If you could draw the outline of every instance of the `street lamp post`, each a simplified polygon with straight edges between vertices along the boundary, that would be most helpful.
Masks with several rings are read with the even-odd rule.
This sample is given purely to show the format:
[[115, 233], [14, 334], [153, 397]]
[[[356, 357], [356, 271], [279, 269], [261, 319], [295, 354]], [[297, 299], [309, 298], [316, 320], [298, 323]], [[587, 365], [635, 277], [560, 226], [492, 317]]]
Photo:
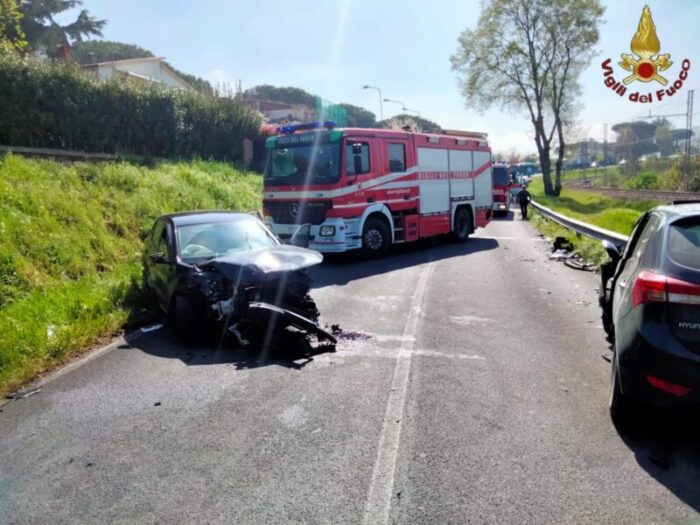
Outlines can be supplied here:
[[381, 90], [379, 87], [367, 85], [363, 85], [363, 89], [374, 89], [378, 91], [379, 97], [380, 118], [380, 120], [384, 120], [383, 117], [382, 97]]
[[402, 112], [406, 113], [405, 112], [406, 110], [405, 105], [403, 102], [386, 98], [385, 97], [384, 102], [386, 102], [398, 104], [402, 106]]
[[403, 102], [396, 100], [389, 99], [385, 98], [384, 102], [399, 104], [402, 106], [402, 110], [404, 114], [408, 112], [414, 113], [418, 116], [420, 116], [420, 112], [419, 111], [407, 108]]

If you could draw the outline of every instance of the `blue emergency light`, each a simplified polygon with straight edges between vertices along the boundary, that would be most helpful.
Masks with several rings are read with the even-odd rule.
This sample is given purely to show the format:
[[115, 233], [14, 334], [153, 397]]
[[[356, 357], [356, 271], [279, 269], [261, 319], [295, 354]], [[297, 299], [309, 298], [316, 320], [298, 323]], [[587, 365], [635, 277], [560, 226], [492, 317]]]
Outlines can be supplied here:
[[282, 126], [277, 128], [277, 133], [282, 134], [290, 135], [295, 133], [296, 131], [311, 130], [323, 128], [330, 130], [336, 127], [336, 123], [333, 121], [326, 121], [322, 123], [320, 122], [313, 122], [301, 124], [293, 125]]

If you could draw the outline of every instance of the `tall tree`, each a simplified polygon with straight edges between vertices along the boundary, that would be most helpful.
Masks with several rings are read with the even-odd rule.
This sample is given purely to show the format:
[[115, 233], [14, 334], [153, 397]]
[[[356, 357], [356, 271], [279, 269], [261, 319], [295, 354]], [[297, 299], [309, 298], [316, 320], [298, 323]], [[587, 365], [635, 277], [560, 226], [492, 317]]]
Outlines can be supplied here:
[[72, 47], [72, 57], [77, 63], [82, 65], [89, 64], [93, 62], [104, 62], [139, 58], [154, 57], [153, 53], [137, 45], [119, 42], [102, 40], [88, 40], [75, 43]]
[[391, 123], [397, 121], [405, 121], [415, 123], [417, 129], [423, 132], [439, 132], [442, 128], [435, 122], [425, 118], [408, 114], [400, 114], [391, 118], [379, 121], [375, 127], [382, 128], [391, 128]]
[[11, 53], [23, 51], [26, 47], [26, 39], [21, 27], [22, 13], [16, 0], [0, 0], [0, 53]]
[[[561, 190], [561, 173], [565, 148], [565, 127], [574, 113], [575, 96], [579, 89], [578, 78], [582, 69], [590, 63], [594, 47], [599, 37], [598, 27], [601, 22], [604, 9], [598, 0], [492, 0], [483, 4], [476, 28], [463, 31], [460, 35], [458, 49], [451, 57], [453, 69], [458, 72], [468, 107], [485, 109], [495, 104], [508, 107], [526, 110], [535, 131], [535, 139], [541, 166], [545, 191], [549, 195], [558, 195]], [[555, 166], [555, 178], [552, 182], [552, 146], [555, 139], [559, 146]]]
[[78, 42], [89, 36], [102, 36], [102, 30], [107, 20], [99, 20], [92, 16], [84, 9], [80, 11], [76, 20], [66, 25], [59, 24], [54, 17], [59, 14], [83, 4], [82, 0], [20, 0], [20, 6], [23, 16], [21, 24], [30, 47], [34, 51], [42, 51], [51, 56], [55, 55], [56, 51], [59, 46], [69, 45]]
[[655, 143], [655, 134], [658, 124], [640, 121], [616, 123], [611, 130], [617, 134], [617, 140], [614, 146], [615, 150], [617, 156], [628, 161], [636, 162], [639, 157], [646, 154], [653, 153], [659, 150], [658, 146]]
[[278, 87], [270, 85], [258, 85], [246, 90], [244, 94], [244, 98], [253, 98], [278, 102], [295, 105], [305, 105], [310, 108], [315, 108], [317, 97], [300, 88], [290, 87]]
[[361, 107], [346, 103], [342, 103], [338, 105], [345, 109], [347, 114], [347, 125], [351, 127], [373, 128], [376, 124], [376, 118], [375, 114]]
[[656, 128], [654, 134], [654, 141], [657, 146], [662, 157], [666, 157], [670, 155], [674, 152], [674, 135], [673, 130], [669, 121], [665, 119], [662, 119], [656, 122]]

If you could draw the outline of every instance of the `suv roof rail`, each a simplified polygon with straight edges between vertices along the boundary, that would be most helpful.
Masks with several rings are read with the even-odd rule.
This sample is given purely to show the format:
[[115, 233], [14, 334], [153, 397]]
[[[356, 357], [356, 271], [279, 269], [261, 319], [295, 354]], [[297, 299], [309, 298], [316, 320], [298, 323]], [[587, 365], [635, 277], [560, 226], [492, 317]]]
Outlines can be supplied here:
[[700, 199], [688, 199], [684, 200], [674, 200], [668, 203], [668, 205], [672, 205], [691, 204], [700, 204]]

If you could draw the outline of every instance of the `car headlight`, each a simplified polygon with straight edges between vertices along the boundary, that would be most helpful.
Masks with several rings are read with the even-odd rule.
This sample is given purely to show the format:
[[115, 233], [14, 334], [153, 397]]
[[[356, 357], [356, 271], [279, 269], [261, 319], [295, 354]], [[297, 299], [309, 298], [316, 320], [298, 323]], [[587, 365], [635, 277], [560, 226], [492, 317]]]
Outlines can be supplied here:
[[336, 231], [336, 230], [335, 226], [330, 225], [332, 226], [323, 226], [321, 227], [319, 232], [320, 236], [327, 237], [331, 237], [335, 235]]

